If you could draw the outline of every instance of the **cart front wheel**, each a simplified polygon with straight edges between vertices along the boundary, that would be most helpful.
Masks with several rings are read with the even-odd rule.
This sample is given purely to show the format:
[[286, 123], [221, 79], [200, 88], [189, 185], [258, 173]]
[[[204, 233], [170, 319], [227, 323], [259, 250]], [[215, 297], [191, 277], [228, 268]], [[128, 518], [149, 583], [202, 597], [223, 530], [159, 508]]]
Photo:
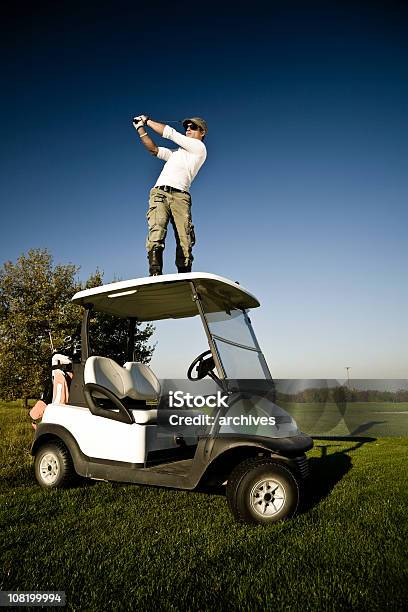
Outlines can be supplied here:
[[239, 522], [261, 524], [269, 524], [289, 518], [294, 515], [299, 504], [300, 490], [297, 480], [293, 474], [286, 466], [267, 459], [248, 459], [235, 467], [230, 476], [227, 486], [227, 499], [230, 509], [234, 516]]

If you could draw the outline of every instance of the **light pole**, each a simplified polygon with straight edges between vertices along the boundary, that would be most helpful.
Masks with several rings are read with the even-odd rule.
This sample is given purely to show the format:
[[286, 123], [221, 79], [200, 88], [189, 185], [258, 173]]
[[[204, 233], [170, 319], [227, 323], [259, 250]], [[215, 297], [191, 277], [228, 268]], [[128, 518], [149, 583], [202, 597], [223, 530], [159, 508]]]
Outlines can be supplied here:
[[347, 384], [350, 389], [350, 383], [349, 370], [352, 368], [349, 366], [347, 367], [345, 367], [347, 374], [347, 382], [348, 380]]

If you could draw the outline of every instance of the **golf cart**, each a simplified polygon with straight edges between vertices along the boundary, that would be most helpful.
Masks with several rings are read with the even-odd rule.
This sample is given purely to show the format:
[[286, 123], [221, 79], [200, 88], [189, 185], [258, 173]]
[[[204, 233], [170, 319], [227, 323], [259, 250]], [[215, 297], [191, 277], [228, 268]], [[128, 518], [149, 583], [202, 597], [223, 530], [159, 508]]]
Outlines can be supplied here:
[[[72, 362], [73, 377], [67, 404], [53, 402], [47, 405], [41, 422], [36, 428], [32, 451], [35, 458], [35, 474], [40, 485], [45, 488], [61, 487], [69, 483], [76, 475], [90, 479], [143, 484], [191, 490], [204, 484], [219, 485], [227, 482], [226, 494], [229, 507], [238, 521], [253, 523], [270, 523], [290, 517], [296, 512], [308, 469], [305, 453], [314, 446], [311, 438], [299, 431], [294, 420], [274, 402], [274, 383], [248, 317], [248, 310], [260, 306], [258, 300], [236, 282], [208, 273], [187, 273], [151, 277], [119, 282], [77, 292], [72, 301], [83, 306], [80, 357]], [[222, 397], [219, 405], [190, 410], [175, 408], [170, 400], [175, 392], [169, 381], [159, 380], [150, 367], [134, 360], [135, 323], [196, 317], [202, 322], [209, 348], [193, 360], [187, 371], [189, 390], [200, 389], [205, 377], [217, 392], [210, 397]], [[90, 319], [94, 312], [106, 313], [128, 320], [127, 362], [122, 365], [105, 356], [91, 354]], [[190, 426], [195, 417], [201, 419], [199, 428]]]

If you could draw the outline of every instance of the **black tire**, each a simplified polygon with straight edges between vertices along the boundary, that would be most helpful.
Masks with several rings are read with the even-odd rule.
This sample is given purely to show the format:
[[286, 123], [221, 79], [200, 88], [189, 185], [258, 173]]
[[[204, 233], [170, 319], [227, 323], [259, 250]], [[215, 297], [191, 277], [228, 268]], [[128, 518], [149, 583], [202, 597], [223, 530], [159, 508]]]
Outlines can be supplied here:
[[251, 459], [244, 461], [236, 466], [231, 473], [228, 481], [226, 493], [228, 505], [237, 522], [257, 524], [269, 524], [290, 518], [295, 514], [300, 500], [300, 486], [292, 471], [282, 464], [268, 459]]
[[73, 483], [75, 476], [75, 472], [71, 456], [65, 445], [60, 441], [56, 440], [45, 444], [39, 448], [35, 456], [35, 475], [38, 482], [42, 488], [50, 489], [55, 488], [63, 488]]

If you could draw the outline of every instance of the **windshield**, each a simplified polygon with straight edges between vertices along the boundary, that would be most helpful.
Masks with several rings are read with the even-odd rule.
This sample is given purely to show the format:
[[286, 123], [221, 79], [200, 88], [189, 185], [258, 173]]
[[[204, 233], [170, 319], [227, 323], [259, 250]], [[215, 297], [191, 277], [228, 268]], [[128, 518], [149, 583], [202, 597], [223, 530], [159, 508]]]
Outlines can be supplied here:
[[212, 335], [256, 350], [258, 347], [255, 336], [251, 327], [247, 323], [248, 316], [246, 319], [245, 314], [242, 310], [233, 309], [227, 312], [223, 311], [217, 312], [206, 313], [206, 318]]
[[271, 375], [261, 350], [256, 339], [250, 320], [245, 310], [235, 309], [216, 309], [213, 302], [209, 303], [208, 296], [202, 300], [205, 317], [211, 334], [216, 347], [227, 377], [231, 379], [271, 379]]

